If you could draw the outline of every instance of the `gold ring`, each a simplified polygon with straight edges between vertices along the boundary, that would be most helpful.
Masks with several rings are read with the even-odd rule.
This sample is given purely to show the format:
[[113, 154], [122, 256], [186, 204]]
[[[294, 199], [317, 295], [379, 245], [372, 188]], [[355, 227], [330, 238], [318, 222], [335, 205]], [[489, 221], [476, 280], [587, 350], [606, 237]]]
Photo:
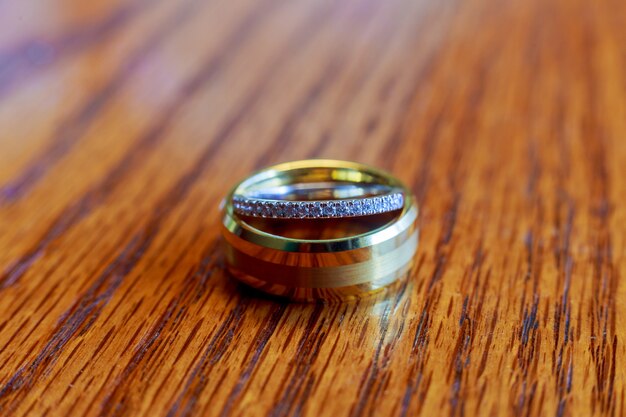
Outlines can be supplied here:
[[[324, 300], [342, 300], [361, 297], [388, 287], [405, 275], [412, 265], [418, 241], [417, 217], [418, 209], [414, 197], [400, 181], [386, 172], [358, 163], [329, 160], [306, 160], [280, 164], [255, 173], [234, 187], [224, 199], [222, 211], [222, 226], [226, 267], [235, 278], [264, 292], [301, 301]], [[369, 215], [326, 218], [317, 216], [285, 217], [247, 215], [235, 209], [234, 196], [249, 195], [251, 190], [257, 191], [265, 188], [292, 190], [294, 185], [325, 184], [347, 186], [351, 184], [365, 193], [373, 186], [391, 190], [400, 190], [403, 196], [402, 205], [398, 210], [376, 212]], [[351, 202], [360, 199], [351, 194]]]

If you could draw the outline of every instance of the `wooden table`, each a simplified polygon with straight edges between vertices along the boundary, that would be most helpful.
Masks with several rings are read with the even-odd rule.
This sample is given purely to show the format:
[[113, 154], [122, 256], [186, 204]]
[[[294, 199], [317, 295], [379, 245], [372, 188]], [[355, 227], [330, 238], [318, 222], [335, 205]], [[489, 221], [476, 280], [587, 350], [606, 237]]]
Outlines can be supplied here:
[[[227, 416], [474, 416], [622, 416], [626, 414], [626, 53], [626, 7], [624, 1], [542, 0], [516, 1], [304, 0], [181, 0], [37, 1], [0, 1], [0, 416], [36, 416]], [[419, 201], [421, 237], [415, 268], [400, 291], [348, 304], [291, 304], [264, 298], [234, 283], [224, 271], [219, 244], [219, 201], [230, 186], [251, 171], [278, 161], [323, 157], [362, 161], [390, 170], [411, 185]]]

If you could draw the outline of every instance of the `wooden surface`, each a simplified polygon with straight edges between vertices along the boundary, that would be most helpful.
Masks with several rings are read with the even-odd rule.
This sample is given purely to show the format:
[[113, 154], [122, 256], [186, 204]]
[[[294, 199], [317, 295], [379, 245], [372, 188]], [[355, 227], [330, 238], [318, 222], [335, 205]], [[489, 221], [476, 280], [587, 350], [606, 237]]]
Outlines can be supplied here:
[[[446, 416], [621, 416], [626, 414], [626, 98], [626, 7], [623, 1], [543, 0], [409, 1], [166, 0], [45, 1], [0, 1], [0, 415], [175, 416], [179, 415], [238, 416]], [[233, 283], [223, 271], [218, 236], [218, 202], [229, 186], [252, 170], [276, 162], [310, 157], [330, 157], [370, 163], [390, 170], [411, 185], [421, 204], [421, 237], [416, 266], [400, 292], [351, 304], [327, 305], [286, 304], [264, 298]]]

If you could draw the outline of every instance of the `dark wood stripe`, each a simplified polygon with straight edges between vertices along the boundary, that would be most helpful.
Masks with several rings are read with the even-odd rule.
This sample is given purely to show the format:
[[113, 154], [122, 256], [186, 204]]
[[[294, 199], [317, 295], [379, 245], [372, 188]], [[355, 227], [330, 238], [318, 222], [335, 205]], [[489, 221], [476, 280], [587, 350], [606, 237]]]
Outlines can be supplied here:
[[255, 337], [256, 344], [251, 352], [252, 354], [250, 358], [246, 360], [247, 365], [243, 371], [235, 386], [226, 400], [226, 404], [222, 410], [221, 416], [226, 416], [230, 413], [235, 401], [239, 396], [248, 382], [255, 369], [268, 342], [274, 333], [287, 308], [285, 304], [278, 304], [273, 307], [271, 313], [264, 326]]
[[197, 363], [191, 372], [189, 377], [186, 382], [182, 392], [184, 395], [180, 394], [168, 412], [168, 417], [181, 416], [186, 416], [191, 414], [194, 410], [200, 394], [208, 382], [206, 373], [215, 362], [217, 347], [226, 334], [233, 333], [234, 328], [240, 325], [242, 317], [242, 310], [245, 304], [240, 300], [229, 313], [218, 329]]

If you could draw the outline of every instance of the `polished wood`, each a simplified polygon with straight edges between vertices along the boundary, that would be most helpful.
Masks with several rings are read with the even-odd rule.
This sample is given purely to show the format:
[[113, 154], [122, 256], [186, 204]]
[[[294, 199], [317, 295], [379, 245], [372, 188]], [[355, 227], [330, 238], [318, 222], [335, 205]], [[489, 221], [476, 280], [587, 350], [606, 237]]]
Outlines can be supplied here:
[[[0, 415], [15, 416], [173, 416], [186, 415], [233, 416], [393, 416], [474, 415], [621, 416], [626, 414], [626, 55], [626, 4], [620, 1], [546, 0], [511, 1], [304, 0], [181, 0], [37, 1], [0, 1]], [[234, 283], [224, 272], [219, 240], [219, 201], [231, 185], [251, 171], [271, 163], [311, 157], [357, 160], [390, 170], [411, 185], [419, 201], [421, 237], [415, 267], [400, 290], [350, 304], [293, 304], [265, 297]]]

